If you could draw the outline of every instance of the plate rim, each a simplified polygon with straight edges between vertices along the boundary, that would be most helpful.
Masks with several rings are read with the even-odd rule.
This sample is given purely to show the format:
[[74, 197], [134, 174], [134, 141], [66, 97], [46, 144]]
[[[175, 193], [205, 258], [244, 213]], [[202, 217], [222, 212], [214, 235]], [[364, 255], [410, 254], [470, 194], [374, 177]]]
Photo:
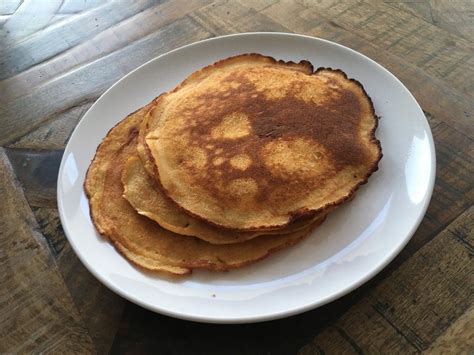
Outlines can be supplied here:
[[[409, 242], [424, 218], [432, 197], [436, 175], [436, 150], [430, 126], [428, 121], [415, 97], [401, 81], [389, 70], [369, 57], [347, 46], [323, 38], [294, 33], [280, 32], [267, 32], [246, 32], [213, 37], [201, 40], [187, 44], [161, 54], [143, 63], [120, 78], [105, 91], [100, 96], [81, 118], [75, 127], [65, 147], [57, 177], [57, 189], [56, 187], [58, 211], [62, 227], [70, 245], [81, 262], [92, 275], [106, 287], [115, 293], [131, 302], [156, 313], [180, 319], [197, 322], [221, 324], [232, 324], [253, 323], [279, 319], [288, 317], [318, 308], [344, 296], [361, 286], [374, 277], [392, 261]], [[114, 88], [124, 80], [152, 62], [172, 53], [207, 42], [236, 37], [248, 37], [265, 35], [290, 38], [292, 37], [303, 38], [323, 42], [349, 51], [354, 55], [358, 56], [385, 71], [411, 98], [421, 112], [424, 119], [425, 130], [430, 148], [431, 162], [431, 173], [427, 187], [427, 196], [420, 210], [420, 214], [401, 243], [365, 275], [330, 295], [309, 304], [263, 315], [219, 318], [210, 316], [203, 316], [191, 315], [146, 303], [136, 296], [123, 290], [111, 282], [88, 263], [84, 256], [79, 252], [74, 239], [70, 234], [67, 224], [61, 190], [62, 184], [61, 176], [63, 176], [67, 157], [72, 149], [70, 143], [84, 123], [84, 119], [95, 106], [100, 104], [103, 98]]]

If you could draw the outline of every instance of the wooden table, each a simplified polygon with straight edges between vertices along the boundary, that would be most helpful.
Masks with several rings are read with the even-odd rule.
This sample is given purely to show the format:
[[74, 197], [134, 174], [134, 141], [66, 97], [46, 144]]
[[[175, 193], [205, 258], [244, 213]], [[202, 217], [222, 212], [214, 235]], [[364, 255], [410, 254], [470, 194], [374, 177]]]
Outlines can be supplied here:
[[[466, 353], [474, 351], [474, 237], [473, 231], [474, 159], [474, 2], [422, 1], [372, 1], [365, 3], [342, 1], [216, 1], [206, 0], [172, 1], [33, 0], [3, 0], [0, 4], [0, 278], [0, 352], [106, 353], [247, 353], [303, 354], [376, 353]], [[183, 45], [214, 36], [247, 31], [277, 31], [301, 33], [336, 41], [368, 55], [398, 76], [416, 97], [429, 120], [436, 144], [438, 166], [434, 194], [426, 216], [410, 242], [397, 258], [375, 278], [348, 295], [326, 306], [291, 318], [259, 324], [226, 326], [200, 324], [178, 320], [152, 313], [124, 300], [101, 285], [80, 263], [65, 238], [58, 216], [56, 201], [56, 179], [62, 152], [74, 127], [93, 102], [113, 83], [128, 72], [151, 58]]]

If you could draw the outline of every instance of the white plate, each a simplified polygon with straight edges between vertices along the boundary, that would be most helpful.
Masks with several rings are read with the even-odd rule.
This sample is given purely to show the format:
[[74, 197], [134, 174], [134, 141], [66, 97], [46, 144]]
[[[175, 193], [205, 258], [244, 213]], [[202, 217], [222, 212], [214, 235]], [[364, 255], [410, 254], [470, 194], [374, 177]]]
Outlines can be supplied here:
[[[58, 203], [61, 220], [70, 243], [85, 266], [105, 285], [127, 299], [153, 311], [184, 319], [218, 323], [238, 323], [262, 321], [289, 316], [320, 306], [342, 296], [370, 279], [392, 260], [407, 243], [423, 218], [432, 193], [435, 173], [435, 150], [429, 126], [420, 107], [405, 86], [387, 70], [372, 60], [346, 47], [324, 40], [305, 36], [279, 33], [249, 33], [210, 39], [177, 49], [148, 62], [123, 78], [107, 91], [90, 109], [78, 124], [65, 150], [58, 177]], [[303, 59], [311, 61], [315, 67], [323, 66], [343, 69], [350, 77], [360, 81], [374, 102], [376, 113], [382, 117], [376, 135], [381, 141], [384, 155], [378, 170], [358, 192], [354, 200], [331, 214], [323, 225], [312, 236], [296, 246], [274, 255], [254, 265], [226, 273], [215, 273], [198, 270], [189, 277], [174, 282], [141, 272], [118, 254], [111, 245], [99, 236], [91, 222], [88, 204], [83, 188], [85, 174], [98, 145], [109, 129], [129, 113], [142, 106], [161, 93], [172, 88], [192, 72], [215, 61], [234, 55], [249, 52], [257, 52], [280, 59], [296, 61]]]

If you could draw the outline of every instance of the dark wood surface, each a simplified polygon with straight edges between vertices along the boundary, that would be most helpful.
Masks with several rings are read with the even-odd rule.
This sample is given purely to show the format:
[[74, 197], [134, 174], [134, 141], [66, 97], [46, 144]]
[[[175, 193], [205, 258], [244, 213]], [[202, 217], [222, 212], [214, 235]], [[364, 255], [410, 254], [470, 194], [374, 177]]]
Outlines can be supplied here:
[[[21, 0], [1, 0], [0, 8], [0, 353], [50, 352], [63, 353], [266, 354], [415, 353], [473, 354], [474, 350], [474, 239], [473, 227], [474, 173], [474, 1], [303, 1], [271, 0], [259, 1], [191, 0], [187, 1]], [[348, 295], [324, 307], [282, 320], [250, 325], [210, 325], [181, 321], [150, 312], [124, 300], [101, 285], [80, 263], [65, 238], [58, 216], [56, 201], [56, 178], [63, 150], [74, 127], [94, 101], [113, 83], [128, 72], [151, 58], [183, 45], [214, 36], [249, 31], [282, 31], [311, 35], [339, 42], [365, 54], [382, 64], [400, 78], [416, 97], [428, 119], [435, 139], [438, 166], [434, 194], [426, 216], [410, 242], [395, 260], [372, 280]]]

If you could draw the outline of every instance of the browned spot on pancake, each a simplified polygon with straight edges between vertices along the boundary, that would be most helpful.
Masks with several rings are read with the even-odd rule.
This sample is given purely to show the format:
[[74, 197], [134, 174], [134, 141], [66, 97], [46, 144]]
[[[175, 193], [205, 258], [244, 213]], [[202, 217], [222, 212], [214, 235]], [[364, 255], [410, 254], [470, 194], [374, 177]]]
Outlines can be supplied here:
[[[219, 124], [211, 129], [211, 137], [214, 139], [235, 139], [247, 136], [250, 132], [251, 129], [248, 117], [244, 113], [240, 112], [234, 112], [224, 116]], [[223, 110], [224, 106], [221, 104], [217, 106], [219, 110]]]
[[218, 166], [224, 163], [225, 161], [225, 159], [221, 157], [216, 157], [218, 158], [213, 159], [212, 163], [216, 166]]
[[[226, 189], [214, 182], [251, 178], [258, 190], [255, 196], [257, 200], [274, 200], [278, 198], [271, 189], [266, 187], [282, 185], [292, 190], [296, 197], [318, 186], [346, 165], [361, 165], [369, 158], [360, 139], [357, 135], [360, 130], [361, 107], [358, 98], [352, 91], [338, 87], [330, 95], [330, 99], [320, 105], [310, 100], [299, 99], [296, 93], [302, 90], [302, 84], [297, 82], [290, 86], [289, 92], [276, 99], [270, 99], [241, 73], [233, 74], [223, 80], [223, 85], [227, 85], [225, 91], [207, 92], [195, 98], [197, 102], [206, 102], [206, 112], [194, 116], [198, 122], [197, 126], [183, 128], [182, 133], [190, 134], [190, 145], [200, 148], [212, 143], [213, 149], [207, 151], [208, 156], [206, 179], [201, 174], [197, 182], [223, 200], [228, 200], [233, 198]], [[292, 151], [286, 163], [273, 165], [271, 155]], [[249, 157], [244, 170], [232, 163], [232, 158], [239, 155]], [[286, 145], [288, 149], [279, 149], [278, 144]], [[195, 110], [191, 105], [184, 110]], [[291, 171], [291, 166], [300, 167]]]
[[262, 159], [273, 175], [288, 179], [303, 178], [318, 178], [334, 169], [331, 162], [328, 158], [324, 148], [316, 142], [307, 138], [294, 138], [284, 140], [280, 139], [267, 142], [262, 149]]
[[243, 154], [238, 154], [240, 155], [233, 156], [230, 160], [230, 164], [233, 168], [241, 170], [245, 170], [250, 166], [252, 162], [251, 158], [247, 155]]
[[227, 190], [230, 194], [235, 196], [238, 192], [242, 202], [246, 200], [252, 200], [258, 192], [258, 187], [254, 180], [250, 178], [239, 178], [234, 180], [230, 181], [229, 186], [228, 184]]

